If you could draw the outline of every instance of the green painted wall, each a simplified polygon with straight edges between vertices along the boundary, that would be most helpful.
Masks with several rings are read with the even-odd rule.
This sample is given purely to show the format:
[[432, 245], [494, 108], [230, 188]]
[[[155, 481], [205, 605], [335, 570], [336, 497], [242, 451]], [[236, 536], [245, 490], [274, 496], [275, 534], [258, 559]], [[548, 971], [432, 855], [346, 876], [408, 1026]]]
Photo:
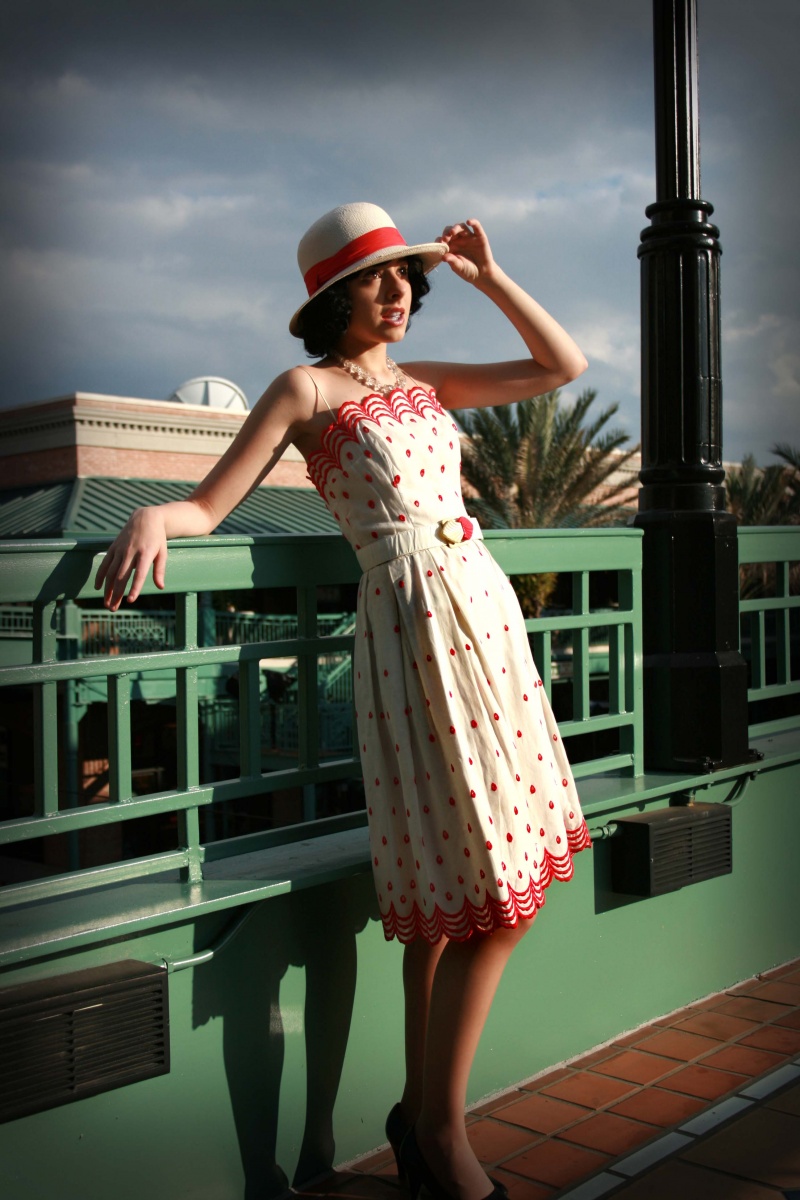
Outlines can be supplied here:
[[[0, 1126], [0, 1196], [14, 1200], [262, 1200], [294, 1177], [308, 1117], [304, 1164], [345, 1161], [383, 1142], [382, 1119], [399, 1094], [402, 1075], [401, 950], [382, 939], [369, 875], [268, 900], [214, 962], [170, 976], [172, 1070], [171, 1074]], [[473, 1102], [663, 1013], [800, 954], [800, 809], [800, 764], [762, 773], [734, 809], [734, 873], [660, 898], [627, 902], [607, 890], [610, 842], [577, 856], [574, 882], [552, 885], [546, 906], [512, 960], [493, 1009], [471, 1082]], [[232, 918], [226, 913], [6, 972], [0, 986], [126, 958], [182, 958], [208, 946]], [[731, 785], [719, 783], [702, 798], [722, 801]], [[308, 1061], [316, 1105], [306, 1106]], [[334, 1096], [333, 1151], [328, 1116]]]

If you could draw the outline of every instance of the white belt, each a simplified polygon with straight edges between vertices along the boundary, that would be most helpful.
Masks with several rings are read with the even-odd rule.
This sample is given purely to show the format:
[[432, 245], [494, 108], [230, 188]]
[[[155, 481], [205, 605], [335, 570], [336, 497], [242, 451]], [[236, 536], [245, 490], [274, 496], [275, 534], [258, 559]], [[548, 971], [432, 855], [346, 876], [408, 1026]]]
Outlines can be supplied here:
[[454, 546], [469, 540], [482, 539], [483, 535], [478, 522], [473, 518], [458, 517], [445, 519], [434, 525], [418, 525], [381, 538], [355, 552], [363, 572], [393, 559], [437, 546]]

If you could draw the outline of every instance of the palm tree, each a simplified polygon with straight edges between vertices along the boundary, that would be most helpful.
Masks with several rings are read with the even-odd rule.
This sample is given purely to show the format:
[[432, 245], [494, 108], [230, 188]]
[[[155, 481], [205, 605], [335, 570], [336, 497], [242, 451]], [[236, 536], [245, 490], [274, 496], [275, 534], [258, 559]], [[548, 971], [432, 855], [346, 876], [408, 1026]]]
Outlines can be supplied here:
[[[615, 404], [602, 411], [587, 427], [583, 423], [597, 393], [586, 389], [572, 406], [561, 405], [557, 390], [513, 405], [477, 409], [456, 415], [466, 436], [462, 448], [462, 473], [473, 494], [465, 498], [468, 511], [487, 528], [579, 527], [621, 524], [634, 511], [623, 502], [631, 486], [627, 481], [608, 483], [610, 477], [638, 452], [639, 446], [617, 453], [629, 438], [621, 429], [604, 429], [619, 407]], [[538, 616], [555, 588], [555, 574], [517, 577], [513, 580], [526, 615]]]
[[781, 464], [772, 464], [762, 469], [757, 467], [754, 456], [748, 453], [742, 460], [741, 465], [729, 467], [726, 473], [727, 507], [740, 525], [772, 525], [786, 523], [789, 514], [791, 495], [788, 485], [789, 470]]
[[[785, 443], [773, 445], [771, 451], [784, 461], [758, 469], [753, 454], [747, 454], [740, 465], [728, 468], [726, 475], [727, 506], [741, 526], [798, 524], [800, 520], [800, 450]], [[768, 590], [774, 569], [771, 564], [751, 563], [740, 567], [741, 597], [747, 599], [764, 595]], [[791, 591], [796, 592], [800, 578], [800, 570], [796, 564], [790, 569]]]
[[800, 448], [791, 446], [787, 443], [779, 443], [772, 446], [772, 453], [783, 459], [786, 465], [784, 476], [787, 490], [786, 505], [786, 521], [781, 523], [797, 524], [800, 519]]

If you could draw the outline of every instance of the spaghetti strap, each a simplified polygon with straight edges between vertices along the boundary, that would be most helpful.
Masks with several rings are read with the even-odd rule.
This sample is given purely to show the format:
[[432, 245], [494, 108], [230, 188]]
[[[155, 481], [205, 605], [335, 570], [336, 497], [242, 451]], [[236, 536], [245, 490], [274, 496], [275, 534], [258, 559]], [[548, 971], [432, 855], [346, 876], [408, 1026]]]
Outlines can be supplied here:
[[306, 373], [314, 385], [317, 395], [322, 399], [332, 416], [336, 417], [336, 414], [329, 404], [326, 397], [309, 371], [303, 366], [299, 364], [299, 368]]

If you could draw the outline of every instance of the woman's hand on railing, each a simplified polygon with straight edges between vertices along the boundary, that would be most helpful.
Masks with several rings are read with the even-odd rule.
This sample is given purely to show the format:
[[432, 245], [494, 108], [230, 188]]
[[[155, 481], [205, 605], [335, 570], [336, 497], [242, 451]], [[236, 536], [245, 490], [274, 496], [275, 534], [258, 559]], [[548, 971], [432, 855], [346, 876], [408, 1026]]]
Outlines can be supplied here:
[[96, 574], [94, 587], [104, 589], [104, 606], [113, 612], [119, 608], [129, 579], [134, 576], [127, 599], [129, 603], [135, 601], [141, 591], [152, 564], [154, 584], [160, 589], [164, 588], [167, 556], [167, 538], [165, 518], [158, 506], [137, 508], [109, 548]]

